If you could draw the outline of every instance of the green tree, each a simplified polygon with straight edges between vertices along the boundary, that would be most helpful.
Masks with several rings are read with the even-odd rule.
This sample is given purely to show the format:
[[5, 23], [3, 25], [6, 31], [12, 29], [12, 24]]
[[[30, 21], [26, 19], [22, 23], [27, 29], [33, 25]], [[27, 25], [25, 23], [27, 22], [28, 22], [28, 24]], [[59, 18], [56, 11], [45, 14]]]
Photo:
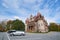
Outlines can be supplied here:
[[25, 30], [25, 26], [23, 22], [20, 20], [17, 19], [13, 21], [12, 24], [12, 29], [19, 30]]
[[60, 23], [58, 26], [58, 31], [60, 31]]
[[10, 29], [19, 30], [25, 30], [25, 24], [21, 21], [23, 20], [15, 19], [17, 20], [12, 20], [14, 21], [10, 20], [8, 21], [6, 27], [7, 25], [7, 30], [12, 30]]
[[0, 31], [3, 31], [2, 25], [0, 23]]
[[49, 28], [50, 31], [58, 31], [58, 25], [55, 23], [50, 23]]
[[10, 21], [7, 21], [6, 30], [10, 30], [12, 26], [11, 26], [13, 21], [12, 20], [8, 20]]
[[4, 27], [0, 24], [0, 31], [4, 31], [3, 32], [5, 31]]

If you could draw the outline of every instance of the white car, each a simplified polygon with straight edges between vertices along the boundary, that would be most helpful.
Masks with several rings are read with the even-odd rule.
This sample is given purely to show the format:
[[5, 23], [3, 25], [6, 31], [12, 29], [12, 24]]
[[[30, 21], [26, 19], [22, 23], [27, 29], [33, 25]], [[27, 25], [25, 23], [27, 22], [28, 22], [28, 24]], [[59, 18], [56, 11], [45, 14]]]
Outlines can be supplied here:
[[22, 36], [25, 36], [25, 32], [23, 31], [14, 31], [8, 34], [11, 36], [17, 36], [15, 35], [20, 36], [18, 35]]

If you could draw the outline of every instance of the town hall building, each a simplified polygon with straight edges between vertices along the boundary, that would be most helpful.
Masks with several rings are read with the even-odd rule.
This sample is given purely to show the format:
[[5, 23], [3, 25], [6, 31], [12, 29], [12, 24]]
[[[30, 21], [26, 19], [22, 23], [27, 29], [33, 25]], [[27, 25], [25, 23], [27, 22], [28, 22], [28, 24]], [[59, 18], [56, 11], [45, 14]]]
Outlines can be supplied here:
[[30, 18], [27, 18], [25, 22], [25, 31], [28, 32], [48, 32], [48, 24], [46, 20], [44, 19], [44, 15], [43, 17], [39, 11], [36, 16], [30, 15]]

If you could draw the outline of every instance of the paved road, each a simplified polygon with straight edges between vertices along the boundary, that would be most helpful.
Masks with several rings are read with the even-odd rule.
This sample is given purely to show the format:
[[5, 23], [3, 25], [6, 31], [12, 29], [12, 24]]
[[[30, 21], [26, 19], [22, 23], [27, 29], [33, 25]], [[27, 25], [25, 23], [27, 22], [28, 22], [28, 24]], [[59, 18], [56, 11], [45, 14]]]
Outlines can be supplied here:
[[13, 36], [9, 38], [12, 40], [60, 40], [60, 33], [58, 32], [59, 33], [55, 32], [50, 32], [48, 33], [43, 34], [41, 33], [27, 33], [26, 36]]
[[7, 33], [5, 32], [0, 32], [0, 40], [9, 40], [7, 36]]
[[[60, 40], [60, 32], [51, 32], [47, 33], [42, 33], [44, 34], [40, 33], [26, 33], [26, 36], [8, 36], [6, 33], [3, 33], [4, 35], [3, 34], [2, 37], [0, 36], [1, 38], [0, 39], [3, 40], [1, 39], [3, 38], [1, 37], [6, 38], [5, 40]], [[1, 35], [1, 32], [0, 34]], [[5, 35], [6, 34], [6, 37]]]

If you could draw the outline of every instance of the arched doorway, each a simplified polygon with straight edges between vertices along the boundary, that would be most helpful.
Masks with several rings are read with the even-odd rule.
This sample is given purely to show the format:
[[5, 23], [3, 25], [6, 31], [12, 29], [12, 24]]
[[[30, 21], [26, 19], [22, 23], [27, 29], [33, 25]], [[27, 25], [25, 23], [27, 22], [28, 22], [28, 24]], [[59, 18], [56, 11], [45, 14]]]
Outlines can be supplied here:
[[34, 32], [35, 30], [35, 23], [34, 22], [30, 22], [28, 25], [28, 32]]

